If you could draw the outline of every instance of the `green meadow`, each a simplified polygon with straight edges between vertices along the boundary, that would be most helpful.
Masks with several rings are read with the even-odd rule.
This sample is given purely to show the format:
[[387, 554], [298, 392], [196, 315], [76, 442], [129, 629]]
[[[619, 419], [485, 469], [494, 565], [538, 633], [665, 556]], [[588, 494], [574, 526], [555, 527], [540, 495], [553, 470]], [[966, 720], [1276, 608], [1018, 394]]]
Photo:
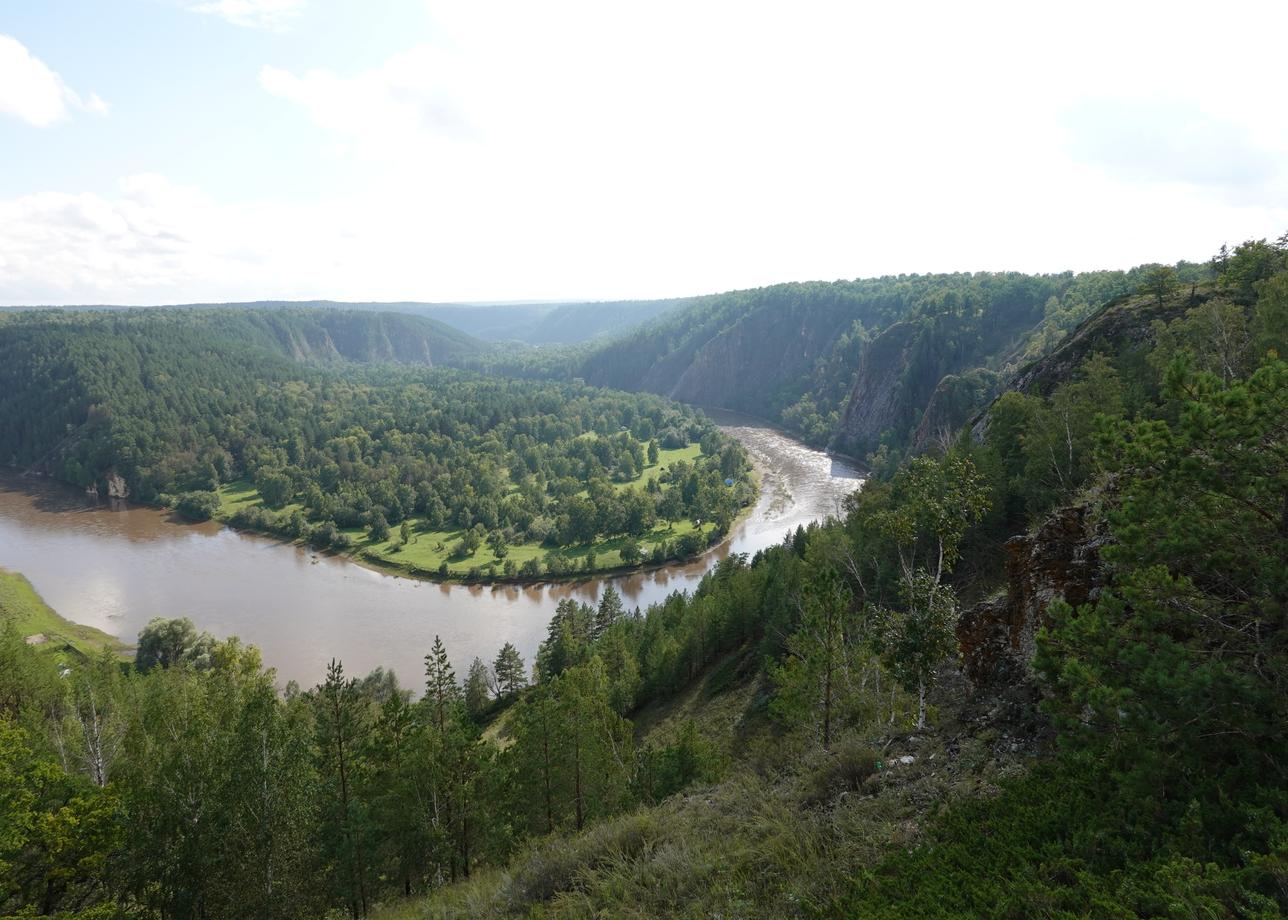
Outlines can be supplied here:
[[49, 607], [23, 575], [0, 568], [0, 629], [12, 629], [23, 638], [44, 637], [30, 643], [41, 651], [63, 660], [91, 658], [107, 649], [119, 654], [127, 653], [129, 647], [116, 638], [95, 628], [70, 622]]
[[[348, 553], [362, 561], [414, 575], [441, 576], [441, 568], [446, 562], [448, 577], [467, 578], [474, 574], [483, 578], [504, 578], [505, 561], [512, 561], [517, 572], [529, 560], [538, 559], [545, 566], [553, 558], [564, 559], [577, 574], [612, 570], [624, 567], [621, 552], [629, 537], [619, 535], [586, 544], [553, 547], [532, 541], [507, 545], [504, 557], [499, 557], [485, 541], [469, 556], [459, 554], [463, 532], [461, 528], [434, 529], [421, 517], [410, 517], [408, 539], [404, 544], [399, 526], [392, 527], [389, 540], [374, 542], [364, 528], [342, 529], [353, 543]], [[632, 481], [614, 483], [615, 490], [647, 489], [647, 484], [663, 473], [669, 465], [681, 461], [693, 464], [702, 454], [700, 444], [692, 443], [683, 448], [659, 450], [657, 463], [646, 465]], [[697, 532], [706, 541], [716, 525], [704, 521], [700, 527], [688, 519], [672, 523], [662, 522], [636, 540], [645, 564], [655, 546]], [[219, 490], [220, 507], [215, 517], [226, 522], [241, 508], [263, 506], [263, 501], [252, 483], [243, 480], [223, 485]], [[277, 511], [303, 510], [299, 503], [288, 503]], [[587, 558], [594, 555], [594, 567], [586, 567]], [[487, 575], [491, 566], [496, 575]]]

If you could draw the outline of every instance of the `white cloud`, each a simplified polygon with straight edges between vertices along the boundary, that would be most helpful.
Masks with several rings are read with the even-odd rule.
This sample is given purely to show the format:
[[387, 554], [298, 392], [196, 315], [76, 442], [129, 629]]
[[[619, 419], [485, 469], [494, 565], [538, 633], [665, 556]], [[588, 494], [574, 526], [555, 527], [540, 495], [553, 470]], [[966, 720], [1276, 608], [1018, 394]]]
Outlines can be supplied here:
[[[1288, 124], [1278, 118], [1280, 44], [1288, 6], [1247, 4], [1218, 17], [1180, 15], [1171, 5], [1090, 0], [1078, 13], [1032, 3], [875, 4], [658, 1], [637, 9], [599, 2], [435, 2], [429, 5], [433, 25], [376, 66], [355, 68], [327, 59], [311, 70], [268, 61], [258, 74], [261, 90], [280, 100], [281, 127], [316, 143], [260, 147], [255, 124], [225, 126], [271, 170], [291, 170], [286, 150], [317, 183], [292, 187], [293, 200], [223, 201], [153, 176], [131, 178], [110, 195], [35, 194], [0, 202], [0, 302], [161, 302], [288, 297], [454, 300], [685, 295], [792, 280], [924, 271], [1089, 269], [1208, 256], [1222, 241], [1279, 235], [1288, 225]], [[1183, 61], [1176, 48], [1202, 47]]]
[[203, 2], [189, 3], [188, 8], [194, 12], [216, 16], [238, 26], [276, 30], [283, 30], [304, 10], [308, 0], [203, 0]]
[[22, 43], [7, 35], [0, 35], [0, 113], [12, 115], [38, 127], [46, 127], [67, 117], [70, 108], [104, 116], [108, 113], [108, 105], [94, 92], [84, 98], [65, 84], [60, 76], [32, 54]]

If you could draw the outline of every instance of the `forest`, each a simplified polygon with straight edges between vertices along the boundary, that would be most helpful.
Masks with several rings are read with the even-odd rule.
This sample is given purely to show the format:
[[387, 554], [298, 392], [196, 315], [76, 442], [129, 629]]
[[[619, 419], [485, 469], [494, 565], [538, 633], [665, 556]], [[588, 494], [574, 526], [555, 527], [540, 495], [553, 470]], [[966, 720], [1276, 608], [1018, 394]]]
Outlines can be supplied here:
[[13, 466], [43, 471], [74, 485], [106, 490], [108, 476], [120, 477], [132, 497], [173, 507], [191, 521], [219, 517], [237, 526], [269, 532], [325, 549], [359, 551], [380, 563], [424, 575], [481, 578], [554, 576], [693, 555], [721, 537], [755, 493], [745, 452], [699, 412], [651, 395], [607, 391], [575, 382], [522, 382], [427, 366], [473, 347], [460, 334], [415, 317], [362, 312], [150, 310], [130, 313], [16, 314], [0, 319], [0, 454]]
[[[1288, 237], [1221, 250], [1201, 280], [1181, 285], [1174, 269], [1157, 266], [1014, 378], [981, 419], [945, 445], [885, 463], [842, 512], [755, 555], [721, 561], [695, 590], [633, 614], [610, 587], [595, 606], [562, 601], [533, 662], [508, 645], [457, 674], [441, 641], [426, 649], [424, 675], [348, 675], [337, 658], [317, 687], [279, 690], [253, 648], [214, 639], [181, 620], [154, 620], [128, 664], [106, 653], [61, 666], [8, 628], [0, 640], [0, 912], [17, 916], [170, 917], [703, 916], [1279, 917], [1288, 905], [1288, 406]], [[1017, 532], [1033, 543], [1072, 510], [1086, 528], [1068, 539], [1097, 548], [1096, 591], [1051, 603], [1019, 668], [974, 677], [962, 627], [1021, 584], [1008, 565]]]
[[[923, 416], [947, 409], [945, 425], [955, 429], [996, 395], [999, 382], [1046, 352], [1103, 303], [1136, 290], [1152, 267], [1142, 266], [1129, 270], [1037, 275], [989, 272], [891, 276], [850, 281], [793, 283], [697, 298], [614, 340], [568, 348], [490, 351], [461, 356], [461, 363], [505, 374], [562, 379], [581, 378], [604, 386], [660, 393], [686, 402], [748, 412], [769, 419], [818, 447], [826, 446], [860, 458], [881, 447], [898, 456], [912, 446], [923, 450], [927, 437], [918, 433]], [[1180, 262], [1173, 268], [1177, 284], [1193, 284], [1206, 277], [1205, 266]], [[935, 390], [942, 382], [951, 390], [941, 396]]]

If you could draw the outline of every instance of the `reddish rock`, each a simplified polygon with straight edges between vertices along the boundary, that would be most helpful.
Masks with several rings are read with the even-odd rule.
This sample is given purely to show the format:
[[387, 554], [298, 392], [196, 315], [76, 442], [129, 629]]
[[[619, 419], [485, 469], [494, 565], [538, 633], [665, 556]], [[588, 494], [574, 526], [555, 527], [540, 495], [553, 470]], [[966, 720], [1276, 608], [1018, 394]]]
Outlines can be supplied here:
[[1104, 575], [1100, 560], [1100, 549], [1106, 541], [1105, 528], [1092, 525], [1087, 505], [1062, 508], [1052, 514], [1033, 534], [1016, 536], [1005, 542], [1008, 589], [1003, 597], [979, 603], [962, 614], [956, 629], [964, 670], [975, 687], [1025, 682], [1031, 679], [1036, 631], [1048, 622], [1047, 611], [1052, 600], [1059, 597], [1075, 607], [1095, 599], [1104, 583]]

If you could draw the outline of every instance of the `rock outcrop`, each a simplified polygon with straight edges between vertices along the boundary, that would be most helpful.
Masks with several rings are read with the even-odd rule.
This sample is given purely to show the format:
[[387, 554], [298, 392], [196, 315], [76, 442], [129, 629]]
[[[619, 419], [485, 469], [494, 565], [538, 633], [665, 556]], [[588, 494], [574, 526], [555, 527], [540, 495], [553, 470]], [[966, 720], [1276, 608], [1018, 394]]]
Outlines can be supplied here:
[[128, 486], [125, 480], [120, 474], [115, 471], [109, 471], [105, 477], [107, 496], [110, 499], [123, 499], [128, 498], [129, 494]]
[[[1085, 360], [1098, 352], [1122, 356], [1142, 348], [1153, 346], [1155, 337], [1154, 321], [1170, 322], [1215, 296], [1213, 288], [1204, 287], [1178, 294], [1160, 303], [1150, 296], [1128, 295], [1112, 300], [1084, 321], [1047, 355], [1021, 368], [1007, 384], [1004, 390], [1048, 397], [1056, 387], [1074, 378]], [[987, 431], [990, 404], [969, 421], [974, 440], [981, 441]]]
[[910, 354], [920, 328], [915, 323], [900, 322], [892, 325], [874, 339], [864, 351], [847, 406], [834, 440], [835, 447], [861, 456], [875, 447], [884, 431], [891, 429], [905, 433], [915, 421], [915, 413], [926, 404], [938, 380], [909, 380]]
[[949, 374], [940, 380], [927, 404], [912, 439], [911, 448], [914, 453], [920, 453], [934, 446], [951, 442], [961, 428], [980, 408], [993, 400], [1001, 386], [1001, 379], [997, 373], [984, 368], [975, 368], [959, 374]]
[[1032, 534], [1013, 537], [1005, 543], [1008, 584], [1006, 595], [977, 604], [962, 614], [956, 631], [965, 672], [976, 688], [1029, 682], [1033, 676], [1032, 664], [1037, 630], [1048, 621], [1048, 609], [1053, 599], [1062, 598], [1074, 607], [1095, 599], [1103, 586], [1105, 574], [1100, 561], [1100, 551], [1108, 539], [1104, 525], [1092, 523], [1089, 505], [1078, 505], [1057, 510]]

